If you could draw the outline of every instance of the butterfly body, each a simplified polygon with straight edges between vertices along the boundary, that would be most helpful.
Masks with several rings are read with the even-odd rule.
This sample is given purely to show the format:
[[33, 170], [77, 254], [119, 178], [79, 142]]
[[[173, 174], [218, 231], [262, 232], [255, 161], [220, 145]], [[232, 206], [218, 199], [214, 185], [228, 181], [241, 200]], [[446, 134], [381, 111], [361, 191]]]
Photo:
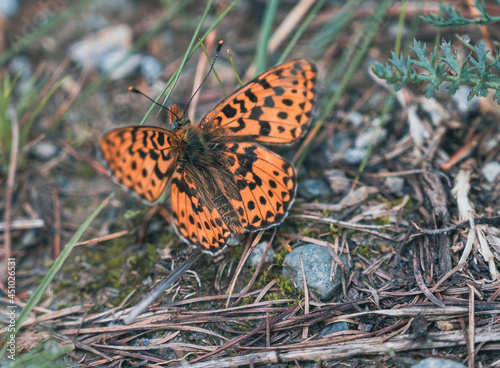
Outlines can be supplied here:
[[294, 201], [297, 184], [295, 169], [288, 161], [259, 144], [289, 144], [298, 139], [304, 133], [311, 118], [315, 99], [316, 68], [308, 60], [300, 59], [287, 62], [269, 70], [235, 92], [220, 103], [195, 126], [175, 107], [171, 108], [171, 129], [133, 126], [115, 129], [103, 137], [100, 148], [111, 172], [116, 181], [150, 203], [157, 202], [170, 183], [170, 188], [173, 224], [181, 238], [188, 243], [200, 246], [206, 251], [213, 254], [223, 250], [229, 235], [269, 228], [282, 222]]

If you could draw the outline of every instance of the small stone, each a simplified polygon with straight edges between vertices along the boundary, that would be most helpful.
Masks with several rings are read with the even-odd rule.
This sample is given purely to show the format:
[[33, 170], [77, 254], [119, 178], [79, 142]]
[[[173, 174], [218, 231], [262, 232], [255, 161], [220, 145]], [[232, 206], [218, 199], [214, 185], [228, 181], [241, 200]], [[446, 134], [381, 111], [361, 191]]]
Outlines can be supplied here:
[[438, 358], [427, 358], [412, 366], [411, 368], [466, 368], [466, 366], [460, 363], [450, 360]]
[[19, 1], [17, 0], [3, 0], [1, 1], [0, 2], [0, 13], [3, 17], [7, 18], [11, 18], [12, 17], [16, 14], [19, 9]]
[[348, 113], [348, 120], [353, 126], [358, 127], [363, 123], [363, 115], [360, 113], [356, 111], [355, 111]]
[[479, 100], [475, 95], [469, 102], [467, 99], [471, 91], [471, 87], [463, 85], [458, 88], [455, 94], [451, 97], [459, 112], [463, 117], [466, 117], [478, 109], [479, 105]]
[[122, 24], [106, 28], [96, 33], [90, 35], [71, 45], [69, 51], [71, 58], [74, 62], [82, 66], [87, 65], [91, 67], [95, 67], [101, 62], [105, 55], [109, 54], [113, 50], [128, 50], [132, 42], [132, 29], [127, 25]]
[[141, 58], [140, 68], [140, 72], [145, 79], [150, 83], [154, 82], [160, 78], [163, 68], [160, 62], [155, 58], [151, 56], [146, 55]]
[[336, 169], [331, 169], [324, 172], [324, 173], [330, 185], [330, 187], [336, 195], [337, 194], [348, 193], [351, 187], [351, 184], [344, 171]]
[[26, 55], [20, 54], [12, 58], [8, 65], [8, 70], [11, 75], [16, 75], [20, 72], [19, 79], [22, 80], [29, 80], [33, 73], [33, 62], [31, 58]]
[[354, 165], [361, 163], [365, 156], [367, 155], [368, 151], [366, 148], [362, 148], [352, 147], [346, 150], [343, 155], [343, 159], [348, 163]]
[[375, 139], [374, 145], [376, 145], [385, 140], [388, 134], [386, 129], [372, 127], [361, 133], [356, 137], [354, 145], [358, 148], [366, 148], [370, 146]]
[[391, 193], [401, 195], [403, 194], [403, 190], [405, 182], [405, 180], [401, 177], [387, 177], [385, 180], [385, 186], [388, 190]]
[[[267, 247], [268, 243], [267, 241], [263, 241], [263, 242], [258, 243], [254, 248], [248, 258], [247, 262], [253, 267], [257, 267], [261, 261], [262, 258]], [[270, 263], [273, 261], [275, 252], [274, 251], [272, 247], [271, 246], [267, 253], [265, 258], [264, 263]]]
[[[291, 253], [286, 255], [283, 264], [283, 274], [288, 277], [293, 281], [297, 288], [303, 291], [303, 286], [302, 268], [300, 258], [301, 254], [308, 288], [322, 301], [328, 301], [334, 296], [341, 285], [341, 268], [337, 267], [334, 279], [330, 282], [330, 275], [333, 259], [333, 257], [327, 247], [322, 246], [315, 244], [305, 244], [294, 249]], [[340, 257], [343, 263], [348, 267], [347, 255], [343, 254]]]
[[32, 151], [33, 155], [38, 159], [45, 162], [48, 161], [54, 157], [55, 157], [59, 150], [57, 146], [56, 146], [50, 142], [46, 141], [41, 141], [39, 142], [33, 146]]
[[344, 331], [348, 331], [349, 327], [347, 323], [343, 321], [339, 322], [335, 322], [325, 327], [317, 336], [319, 339], [319, 337], [323, 337], [334, 333]]
[[141, 61], [141, 56], [137, 54], [132, 54], [128, 55], [128, 51], [124, 49], [117, 49], [111, 51], [102, 57], [98, 64], [98, 68], [103, 72], [111, 72], [110, 79], [113, 80], [121, 80], [129, 77], [135, 73], [138, 69], [140, 65]]
[[500, 162], [492, 161], [494, 162], [489, 162], [483, 166], [482, 171], [482, 173], [486, 180], [490, 183], [494, 182], [500, 174]]
[[21, 243], [23, 247], [25, 247], [32, 246], [36, 241], [37, 234], [35, 230], [28, 230], [24, 232], [21, 238]]
[[298, 190], [300, 195], [304, 198], [309, 200], [316, 199], [325, 199], [331, 195], [331, 189], [323, 180], [311, 178], [309, 178], [299, 182]]

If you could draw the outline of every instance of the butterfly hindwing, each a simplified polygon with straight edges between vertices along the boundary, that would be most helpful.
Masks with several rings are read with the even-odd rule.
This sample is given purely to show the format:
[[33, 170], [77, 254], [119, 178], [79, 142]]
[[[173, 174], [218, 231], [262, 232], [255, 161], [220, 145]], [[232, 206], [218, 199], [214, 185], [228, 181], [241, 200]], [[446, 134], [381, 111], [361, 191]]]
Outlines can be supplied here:
[[201, 120], [200, 125], [203, 129], [216, 131], [215, 134], [238, 137], [238, 141], [254, 141], [269, 144], [289, 144], [299, 139], [307, 129], [313, 113], [316, 94], [315, 87], [317, 71], [315, 65], [304, 59], [299, 59], [286, 62], [267, 71], [239, 89], [222, 101], [209, 113]]
[[239, 216], [240, 221], [246, 231], [254, 231], [267, 228], [282, 223], [295, 199], [296, 185], [296, 175], [294, 167], [285, 159], [271, 151], [255, 143], [242, 142], [244, 143], [231, 143], [220, 145], [215, 148], [223, 154], [230, 170], [233, 174], [233, 180], [240, 194], [240, 198], [230, 200], [231, 204]]
[[172, 179], [171, 186], [171, 199], [174, 224], [179, 234], [188, 243], [201, 246], [206, 250], [212, 252], [216, 252], [224, 248], [226, 241], [230, 234], [230, 231], [227, 225], [223, 220], [219, 211], [216, 207], [207, 205], [204, 201], [200, 191], [204, 189], [199, 187], [189, 171], [184, 170], [183, 166], [179, 166], [176, 171]]
[[110, 131], [103, 137], [100, 143], [100, 149], [111, 173], [116, 181], [149, 203], [154, 203], [161, 197], [173, 172], [177, 156], [177, 138], [173, 133], [167, 130], [155, 127], [145, 127], [129, 126]]

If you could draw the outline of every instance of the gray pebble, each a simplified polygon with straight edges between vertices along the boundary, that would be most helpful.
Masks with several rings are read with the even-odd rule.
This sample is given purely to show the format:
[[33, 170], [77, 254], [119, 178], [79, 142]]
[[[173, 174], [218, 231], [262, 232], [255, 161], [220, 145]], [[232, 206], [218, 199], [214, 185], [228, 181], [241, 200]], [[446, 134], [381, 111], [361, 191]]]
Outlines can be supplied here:
[[491, 162], [489, 162], [483, 166], [482, 171], [482, 173], [486, 180], [490, 183], [494, 182], [500, 174], [500, 163], [495, 161]]
[[438, 358], [427, 358], [412, 366], [411, 368], [466, 368], [466, 366], [460, 363], [450, 360]]
[[20, 80], [29, 80], [33, 73], [33, 62], [31, 58], [27, 55], [19, 54], [12, 58], [9, 63], [8, 66], [9, 73], [12, 75], [17, 75], [15, 74], [21, 73], [19, 77]]
[[[294, 249], [291, 254], [286, 254], [283, 265], [283, 274], [288, 277], [293, 281], [297, 288], [303, 291], [303, 286], [302, 269], [300, 259], [301, 253], [308, 287], [321, 301], [329, 301], [336, 293], [341, 284], [341, 270], [338, 266], [334, 279], [330, 282], [330, 275], [333, 258], [328, 248], [315, 244], [305, 244]], [[344, 264], [348, 267], [347, 257], [343, 254], [340, 258]]]
[[361, 163], [364, 158], [367, 154], [368, 150], [364, 148], [351, 147], [346, 150], [343, 155], [343, 159], [348, 163], [354, 165]]
[[374, 144], [376, 145], [385, 140], [388, 134], [386, 129], [382, 128], [379, 129], [374, 127], [372, 127], [361, 133], [356, 137], [354, 144], [356, 148], [365, 148], [369, 147], [372, 143], [375, 138]]
[[[261, 260], [267, 247], [268, 243], [267, 241], [263, 241], [263, 242], [258, 243], [254, 248], [248, 258], [247, 262], [253, 267], [257, 267]], [[275, 252], [274, 251], [272, 247], [271, 246], [267, 253], [264, 262], [266, 263], [270, 263], [273, 261]]]
[[21, 243], [23, 247], [31, 246], [31, 245], [35, 244], [36, 238], [37, 238], [37, 234], [35, 230], [28, 230], [24, 232], [21, 238]]
[[458, 89], [455, 94], [451, 97], [458, 111], [461, 115], [465, 117], [469, 115], [473, 112], [477, 110], [479, 106], [479, 99], [475, 96], [468, 102], [467, 98], [471, 90], [470, 86], [461, 85]]
[[338, 332], [344, 331], [348, 331], [349, 329], [347, 322], [342, 321], [340, 322], [335, 322], [326, 326], [318, 335], [317, 338], [322, 337]]
[[309, 178], [299, 182], [298, 190], [300, 195], [304, 198], [309, 200], [316, 199], [325, 199], [331, 195], [331, 189], [324, 181], [320, 179]]
[[141, 55], [135, 54], [127, 55], [128, 51], [124, 49], [117, 49], [111, 51], [103, 56], [101, 60], [100, 59], [98, 63], [98, 67], [101, 72], [111, 72], [110, 79], [113, 80], [121, 80], [127, 78], [131, 76], [137, 71], [140, 66], [141, 60]]
[[42, 140], [43, 141], [41, 141], [34, 145], [31, 151], [35, 157], [41, 161], [45, 162], [50, 160], [51, 159], [56, 156], [59, 150], [57, 146], [50, 142]]
[[159, 79], [163, 70], [161, 63], [155, 58], [151, 56], [146, 55], [141, 58], [140, 68], [140, 72], [149, 84]]
[[363, 115], [360, 113], [355, 111], [348, 113], [348, 120], [353, 126], [358, 127], [363, 123]]
[[111, 27], [105, 28], [96, 33], [90, 35], [74, 43], [70, 46], [69, 51], [72, 61], [82, 66], [87, 65], [91, 67], [95, 67], [100, 64], [105, 57], [113, 50], [121, 50], [121, 52], [128, 50], [132, 42], [132, 29], [127, 25], [121, 24]]
[[402, 177], [387, 177], [385, 180], [385, 186], [388, 190], [391, 193], [401, 195], [403, 194], [403, 190], [405, 181]]

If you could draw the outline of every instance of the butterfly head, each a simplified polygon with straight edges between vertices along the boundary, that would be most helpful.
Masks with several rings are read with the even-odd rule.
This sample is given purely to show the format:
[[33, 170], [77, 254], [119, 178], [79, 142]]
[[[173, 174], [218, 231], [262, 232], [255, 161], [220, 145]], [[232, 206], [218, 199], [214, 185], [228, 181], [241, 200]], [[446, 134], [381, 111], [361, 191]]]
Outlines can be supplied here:
[[188, 117], [181, 111], [177, 105], [173, 105], [168, 109], [170, 113], [170, 118], [171, 130], [172, 132], [176, 132], [183, 127], [189, 125], [190, 121]]

